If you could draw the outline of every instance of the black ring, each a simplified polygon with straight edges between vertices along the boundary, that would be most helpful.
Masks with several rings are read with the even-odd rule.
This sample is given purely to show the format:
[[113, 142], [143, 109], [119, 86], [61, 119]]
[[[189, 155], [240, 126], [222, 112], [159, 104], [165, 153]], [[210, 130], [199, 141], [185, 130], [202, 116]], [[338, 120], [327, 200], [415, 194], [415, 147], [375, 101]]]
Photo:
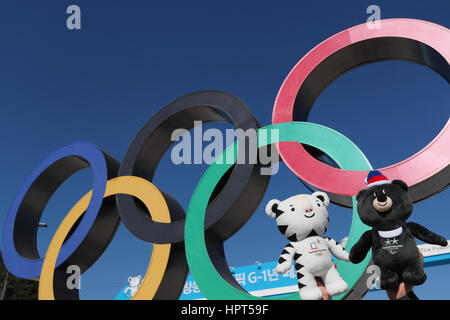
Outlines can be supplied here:
[[[131, 175], [141, 177], [152, 182], [154, 173], [160, 160], [173, 143], [171, 136], [173, 131], [180, 128], [188, 130], [194, 128], [194, 121], [210, 122], [214, 121], [231, 123], [235, 128], [245, 130], [252, 129], [256, 130], [262, 126], [245, 104], [235, 96], [225, 92], [212, 90], [191, 93], [171, 102], [154, 115], [143, 127], [132, 141], [125, 155], [119, 170], [119, 176]], [[214, 191], [207, 209], [205, 224], [205, 228], [221, 240], [226, 240], [241, 228], [247, 221], [260, 202], [264, 194], [270, 178], [260, 174], [260, 164], [235, 164], [224, 177]], [[168, 224], [153, 222], [148, 213], [135, 202], [131, 196], [125, 195], [116, 195], [117, 207], [122, 220], [128, 229], [136, 236], [145, 241], [160, 244], [184, 241], [184, 231], [185, 219], [180, 219]], [[170, 211], [173, 211], [172, 205], [173, 199], [164, 194]]]

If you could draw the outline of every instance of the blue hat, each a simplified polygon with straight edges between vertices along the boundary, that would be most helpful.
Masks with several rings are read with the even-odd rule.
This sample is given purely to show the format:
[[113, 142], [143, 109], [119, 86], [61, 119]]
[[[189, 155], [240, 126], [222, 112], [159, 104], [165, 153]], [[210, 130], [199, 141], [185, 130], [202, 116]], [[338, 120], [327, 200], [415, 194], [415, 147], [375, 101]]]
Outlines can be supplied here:
[[365, 180], [366, 188], [368, 189], [371, 187], [378, 185], [386, 184], [390, 184], [392, 182], [388, 180], [386, 176], [384, 176], [381, 172], [377, 170], [374, 170], [369, 172], [367, 177]]

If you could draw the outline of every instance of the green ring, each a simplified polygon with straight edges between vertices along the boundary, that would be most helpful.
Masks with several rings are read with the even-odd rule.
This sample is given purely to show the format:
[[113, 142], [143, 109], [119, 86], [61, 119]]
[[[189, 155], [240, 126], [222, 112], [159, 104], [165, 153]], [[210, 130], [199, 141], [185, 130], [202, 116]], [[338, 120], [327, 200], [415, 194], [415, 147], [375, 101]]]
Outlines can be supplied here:
[[[236, 162], [237, 145], [236, 143], [229, 146], [204, 173], [199, 182], [190, 201], [185, 224], [185, 241], [186, 255], [190, 271], [200, 291], [209, 300], [244, 300], [251, 299], [260, 300], [265, 299], [288, 300], [295, 300], [299, 299], [298, 293], [293, 293], [280, 298], [268, 298], [256, 297], [235, 288], [226, 282], [215, 269], [208, 255], [205, 243], [204, 230], [205, 213], [207, 205], [214, 188], [224, 174], [233, 165], [225, 161], [227, 154], [232, 151]], [[372, 170], [370, 163], [365, 156], [353, 142], [341, 134], [329, 128], [308, 122], [288, 122], [263, 127], [258, 130], [258, 148], [272, 143], [293, 141], [310, 145], [319, 149], [328, 155], [344, 170]], [[351, 289], [359, 279], [365, 270], [371, 258], [371, 251], [362, 263], [356, 264], [341, 261], [337, 263], [339, 272]], [[362, 223], [357, 212], [357, 203], [355, 197], [352, 197], [353, 203], [353, 212], [352, 223], [346, 247], [351, 248], [365, 231], [369, 230], [369, 227]], [[276, 140], [270, 136], [271, 130], [278, 130], [279, 136]], [[264, 139], [270, 143], [261, 142], [261, 133], [267, 135]], [[341, 299], [346, 293], [333, 298]]]

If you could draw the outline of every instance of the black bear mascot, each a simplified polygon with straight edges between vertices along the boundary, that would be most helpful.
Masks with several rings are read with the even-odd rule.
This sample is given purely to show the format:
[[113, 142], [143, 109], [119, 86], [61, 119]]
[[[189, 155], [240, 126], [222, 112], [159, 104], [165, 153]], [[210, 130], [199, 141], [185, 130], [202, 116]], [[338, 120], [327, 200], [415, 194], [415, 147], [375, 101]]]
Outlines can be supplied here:
[[412, 213], [413, 207], [412, 199], [407, 192], [408, 188], [407, 184], [400, 180], [389, 181], [385, 176], [378, 171], [370, 171], [366, 180], [366, 189], [360, 190], [357, 196], [358, 205], [357, 207], [359, 216], [363, 223], [372, 227], [372, 230], [366, 231], [351, 249], [349, 258], [352, 263], [360, 263], [366, 256], [369, 250], [372, 249], [372, 257], [374, 264], [380, 268], [381, 289], [396, 289], [401, 282], [411, 286], [420, 285], [425, 282], [426, 277], [420, 255], [414, 237], [430, 244], [445, 246], [449, 245], [446, 239], [413, 222], [406, 222]]

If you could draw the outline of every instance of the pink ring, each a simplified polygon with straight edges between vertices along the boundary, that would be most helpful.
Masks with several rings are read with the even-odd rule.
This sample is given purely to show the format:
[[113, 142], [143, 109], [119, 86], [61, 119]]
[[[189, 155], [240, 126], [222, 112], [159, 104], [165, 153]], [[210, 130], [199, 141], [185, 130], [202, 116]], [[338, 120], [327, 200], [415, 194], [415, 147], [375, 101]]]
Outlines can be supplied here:
[[[381, 19], [381, 29], [369, 29], [365, 23], [345, 30], [329, 38], [318, 45], [304, 56], [291, 71], [281, 86], [274, 106], [272, 120], [273, 124], [292, 121], [306, 121], [308, 113], [316, 99], [327, 85], [344, 73], [363, 64], [385, 60], [406, 60], [425, 65], [433, 69], [450, 82], [450, 30], [442, 26], [424, 21], [409, 19]], [[402, 179], [410, 186], [410, 193], [414, 203], [423, 200], [445, 189], [450, 183], [450, 119], [440, 133], [424, 148], [414, 155], [400, 162], [384, 168], [378, 169], [391, 180]], [[367, 171], [351, 171], [338, 169], [322, 163], [312, 156], [298, 143], [284, 142], [277, 145], [282, 159], [296, 175], [307, 183], [329, 193], [333, 202], [345, 206], [351, 206], [351, 196], [356, 195], [359, 190], [364, 188], [364, 179], [367, 175]]]

